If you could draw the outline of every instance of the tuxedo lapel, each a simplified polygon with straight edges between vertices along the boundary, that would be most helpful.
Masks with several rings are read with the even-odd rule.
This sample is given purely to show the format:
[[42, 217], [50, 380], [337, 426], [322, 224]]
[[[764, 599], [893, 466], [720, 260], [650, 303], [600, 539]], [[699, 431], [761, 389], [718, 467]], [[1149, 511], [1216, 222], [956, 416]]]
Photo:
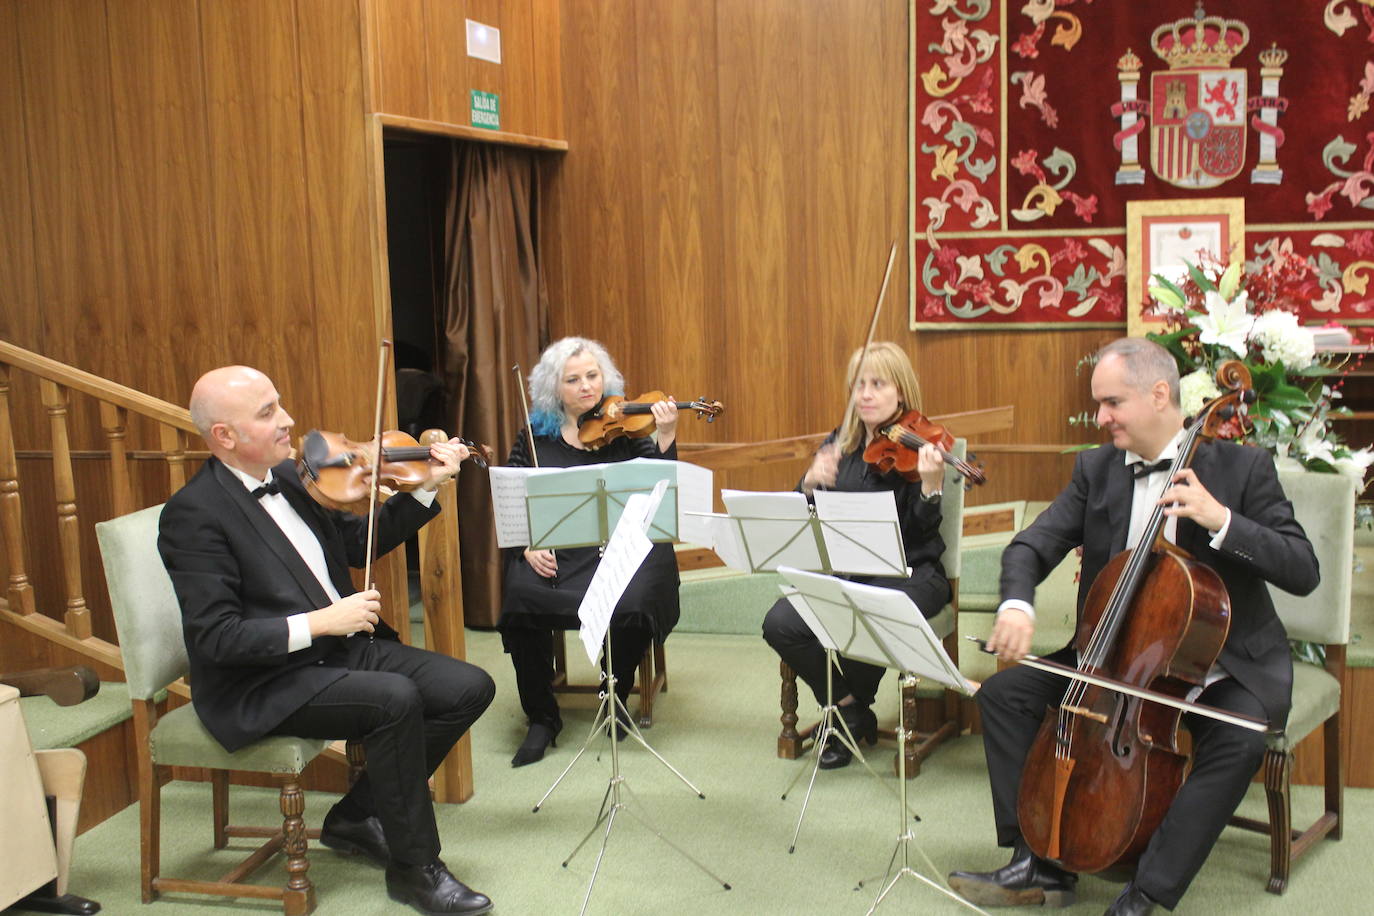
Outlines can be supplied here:
[[334, 541], [326, 527], [329, 523], [325, 517], [321, 507], [299, 483], [295, 470], [287, 463], [274, 470], [274, 478], [281, 482], [281, 492], [318, 539], [322, 547], [331, 580], [342, 596], [353, 591], [352, 581], [347, 568], [347, 559], [338, 555], [331, 547]]
[[[295, 547], [268, 513], [249, 492], [238, 478], [216, 459], [211, 458], [215, 478], [234, 509], [261, 539], [273, 556], [277, 558], [309, 599], [314, 607], [325, 607], [332, 602]], [[316, 527], [304, 514], [308, 526], [314, 531]]]
[[1125, 549], [1129, 528], [1134, 486], [1130, 468], [1125, 464], [1120, 452], [1116, 451], [1108, 462], [1106, 470], [1106, 483], [1107, 509], [1111, 548], [1108, 557], [1113, 556]]

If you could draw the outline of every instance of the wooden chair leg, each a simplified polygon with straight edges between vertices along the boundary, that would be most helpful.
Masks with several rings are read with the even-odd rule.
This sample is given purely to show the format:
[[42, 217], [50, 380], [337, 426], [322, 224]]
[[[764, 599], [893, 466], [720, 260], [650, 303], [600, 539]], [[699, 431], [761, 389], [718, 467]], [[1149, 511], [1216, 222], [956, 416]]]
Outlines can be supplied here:
[[365, 771], [366, 763], [366, 755], [364, 747], [360, 740], [350, 739], [345, 742], [345, 751], [348, 767], [348, 784], [351, 788]]
[[283, 818], [283, 849], [286, 855], [286, 869], [288, 877], [283, 896], [283, 909], [286, 916], [305, 916], [316, 909], [315, 889], [308, 876], [307, 841], [303, 818], [304, 798], [298, 776], [281, 777], [280, 808]]
[[1328, 814], [1334, 816], [1335, 822], [1327, 835], [1335, 841], [1342, 838], [1343, 815], [1344, 762], [1340, 738], [1340, 722], [1343, 714], [1339, 711], [1324, 723], [1324, 786], [1325, 808]]
[[652, 649], [648, 649], [640, 660], [638, 677], [640, 698], [640, 707], [638, 724], [642, 728], [648, 728], [652, 726], [652, 720], [654, 696], [654, 673]]
[[798, 697], [797, 678], [795, 673], [786, 662], [780, 661], [781, 691], [780, 699], [782, 728], [777, 740], [777, 756], [784, 759], [798, 759], [802, 754], [804, 740], [797, 730], [798, 716]]
[[[918, 753], [917, 716], [917, 699], [916, 684], [914, 680], [910, 683], [903, 683], [900, 690], [901, 698], [899, 714], [905, 735], [902, 745], [897, 752], [905, 757], [906, 777], [912, 779], [919, 775], [922, 761], [924, 755]], [[894, 773], [900, 773], [899, 762], [894, 758]]]
[[227, 846], [228, 838], [227, 830], [229, 821], [229, 772], [224, 770], [211, 770], [213, 837], [213, 848], [222, 850]]
[[148, 760], [145, 752], [139, 755], [139, 783], [141, 886], [142, 899], [145, 904], [153, 902], [158, 896], [154, 883], [160, 872], [160, 781], [157, 767]]
[[1292, 841], [1290, 785], [1292, 758], [1291, 754], [1270, 749], [1266, 751], [1264, 765], [1264, 780], [1269, 812], [1271, 855], [1271, 872], [1266, 891], [1275, 894], [1284, 894], [1290, 873]]
[[655, 641], [653, 645], [653, 652], [655, 672], [659, 682], [659, 690], [666, 693], [668, 689], [668, 683], [666, 669], [666, 661], [665, 648], [662, 642]]

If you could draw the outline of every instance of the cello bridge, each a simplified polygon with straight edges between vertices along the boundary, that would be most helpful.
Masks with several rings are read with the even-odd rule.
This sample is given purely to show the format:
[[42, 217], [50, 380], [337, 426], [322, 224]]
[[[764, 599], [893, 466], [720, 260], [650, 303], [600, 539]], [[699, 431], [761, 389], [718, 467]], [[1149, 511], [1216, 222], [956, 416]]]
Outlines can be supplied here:
[[1108, 720], [1107, 716], [1082, 707], [1070, 706], [1065, 705], [1061, 707], [1065, 712], [1088, 718], [1103, 724], [1107, 724]]

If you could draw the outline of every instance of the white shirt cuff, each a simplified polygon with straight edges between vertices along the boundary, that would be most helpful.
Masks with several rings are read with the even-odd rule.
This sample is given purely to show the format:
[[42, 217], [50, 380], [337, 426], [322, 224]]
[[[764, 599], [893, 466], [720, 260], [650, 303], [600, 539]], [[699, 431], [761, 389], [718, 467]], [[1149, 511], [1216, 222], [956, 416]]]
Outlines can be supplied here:
[[1210, 547], [1215, 550], [1220, 550], [1230, 526], [1232, 518], [1231, 510], [1227, 507], [1226, 512], [1226, 519], [1223, 525], [1218, 531], [1212, 532], [1213, 536], [1209, 544]]
[[287, 617], [288, 633], [288, 653], [299, 651], [312, 645], [313, 640], [311, 635], [306, 613], [299, 613]]
[[1022, 600], [1013, 598], [1003, 601], [998, 608], [998, 614], [1005, 610], [1018, 610], [1024, 612], [1030, 619], [1033, 624], [1036, 619], [1035, 611], [1030, 604]]
[[427, 490], [423, 488], [416, 488], [410, 492], [413, 498], [423, 506], [427, 508], [432, 504], [437, 495], [437, 489], [433, 490]]

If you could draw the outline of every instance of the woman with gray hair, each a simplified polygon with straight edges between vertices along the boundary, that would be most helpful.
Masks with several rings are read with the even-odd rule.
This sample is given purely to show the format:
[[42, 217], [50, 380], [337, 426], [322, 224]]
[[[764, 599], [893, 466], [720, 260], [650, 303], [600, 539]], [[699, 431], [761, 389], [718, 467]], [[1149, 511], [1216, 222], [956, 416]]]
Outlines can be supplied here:
[[[597, 547], [552, 550], [506, 549], [504, 597], [498, 627], [514, 667], [521, 704], [529, 723], [529, 732], [512, 759], [512, 766], [523, 766], [542, 759], [548, 746], [554, 744], [563, 724], [553, 689], [553, 631], [579, 628], [577, 610], [600, 560]], [[600, 342], [570, 336], [547, 346], [529, 379], [534, 454], [539, 467], [571, 467], [628, 460], [638, 457], [676, 459], [675, 437], [679, 411], [671, 399], [652, 405], [658, 438], [619, 438], [592, 452], [579, 441], [577, 420], [608, 396], [624, 394], [624, 379]], [[677, 566], [672, 544], [655, 544], [614, 610], [613, 667], [617, 674], [616, 692], [623, 704], [629, 698], [640, 659], [655, 640], [664, 641], [679, 618]], [[527, 431], [521, 430], [506, 465], [524, 468], [533, 465]], [[626, 730], [617, 727], [617, 738], [623, 738]]]

